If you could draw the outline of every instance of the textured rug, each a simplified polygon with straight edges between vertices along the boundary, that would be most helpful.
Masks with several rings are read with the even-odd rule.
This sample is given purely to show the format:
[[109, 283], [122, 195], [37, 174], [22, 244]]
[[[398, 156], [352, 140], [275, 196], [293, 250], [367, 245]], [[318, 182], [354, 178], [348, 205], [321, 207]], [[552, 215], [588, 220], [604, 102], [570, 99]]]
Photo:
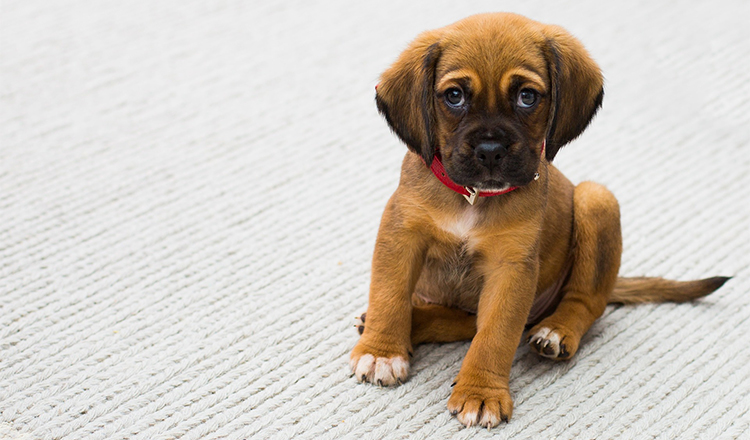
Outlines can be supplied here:
[[[624, 438], [693, 439], [742, 438], [750, 429], [750, 196], [750, 7], [747, 1], [679, 2], [613, 2], [283, 1], [56, 1], [6, 0], [0, 3], [0, 439], [191, 439], [464, 438], [595, 439]], [[448, 24], [472, 13], [503, 9], [564, 26], [585, 43], [607, 77], [604, 107], [585, 134], [558, 154], [556, 165], [574, 181], [595, 180], [608, 186], [620, 199], [624, 234], [623, 274], [689, 279], [717, 275], [735, 276], [716, 293], [695, 303], [610, 307], [584, 338], [580, 352], [570, 362], [554, 363], [519, 348], [510, 383], [516, 404], [512, 421], [491, 431], [463, 427], [446, 411], [446, 400], [469, 343], [421, 346], [416, 350], [410, 379], [402, 387], [386, 389], [358, 384], [348, 371], [348, 353], [357, 340], [352, 318], [366, 309], [371, 254], [382, 208], [395, 188], [404, 150], [374, 109], [373, 93], [378, 76], [418, 32]]]

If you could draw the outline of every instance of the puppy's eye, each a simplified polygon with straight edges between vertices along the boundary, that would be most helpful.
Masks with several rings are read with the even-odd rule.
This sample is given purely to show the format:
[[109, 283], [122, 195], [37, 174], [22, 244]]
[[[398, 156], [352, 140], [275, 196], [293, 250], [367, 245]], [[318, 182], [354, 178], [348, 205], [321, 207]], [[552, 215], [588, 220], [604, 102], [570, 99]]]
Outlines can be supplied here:
[[462, 106], [465, 102], [464, 94], [462, 90], [458, 88], [449, 88], [445, 93], [445, 100], [447, 104], [451, 107], [457, 108]]
[[530, 108], [534, 106], [537, 102], [538, 98], [538, 93], [531, 89], [525, 88], [527, 89], [522, 89], [519, 93], [517, 100], [517, 106], [524, 108]]

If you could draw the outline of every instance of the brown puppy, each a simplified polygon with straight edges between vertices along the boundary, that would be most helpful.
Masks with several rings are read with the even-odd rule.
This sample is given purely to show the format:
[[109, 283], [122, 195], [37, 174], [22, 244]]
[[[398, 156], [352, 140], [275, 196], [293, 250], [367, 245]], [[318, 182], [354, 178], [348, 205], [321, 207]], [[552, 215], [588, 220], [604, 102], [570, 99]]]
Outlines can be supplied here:
[[622, 247], [618, 200], [604, 187], [588, 181], [575, 186], [550, 164], [560, 148], [583, 132], [603, 101], [603, 80], [599, 69], [579, 41], [559, 27], [546, 25], [512, 14], [482, 14], [420, 35], [382, 76], [377, 91], [376, 103], [392, 129], [410, 148], [403, 162], [400, 184], [385, 208], [375, 247], [369, 303], [362, 335], [351, 354], [351, 367], [359, 380], [388, 386], [406, 380], [412, 347], [419, 343], [473, 339], [448, 402], [448, 408], [465, 425], [495, 426], [512, 415], [512, 401], [507, 385], [512, 361], [525, 327], [531, 325], [529, 343], [540, 355], [556, 359], [568, 359], [576, 353], [581, 337], [604, 311], [607, 302], [684, 301], [708, 294], [727, 281], [720, 277], [690, 282], [676, 282], [655, 278], [617, 279]]

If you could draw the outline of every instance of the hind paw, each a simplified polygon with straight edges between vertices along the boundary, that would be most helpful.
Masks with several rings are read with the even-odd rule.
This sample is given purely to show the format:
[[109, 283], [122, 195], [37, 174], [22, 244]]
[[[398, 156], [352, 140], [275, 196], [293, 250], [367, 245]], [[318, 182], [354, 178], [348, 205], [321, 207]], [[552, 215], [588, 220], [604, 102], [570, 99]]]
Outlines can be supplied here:
[[563, 329], [559, 328], [551, 328], [544, 326], [536, 326], [529, 331], [528, 342], [532, 350], [536, 351], [540, 355], [551, 359], [560, 360], [568, 359], [577, 351], [578, 345], [578, 341]]

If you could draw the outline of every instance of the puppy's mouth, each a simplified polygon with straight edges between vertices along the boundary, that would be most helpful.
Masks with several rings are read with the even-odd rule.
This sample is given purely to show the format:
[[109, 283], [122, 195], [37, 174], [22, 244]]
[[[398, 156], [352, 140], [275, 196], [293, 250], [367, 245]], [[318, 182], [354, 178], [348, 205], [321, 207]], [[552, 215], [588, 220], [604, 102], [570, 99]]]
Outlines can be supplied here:
[[499, 169], [489, 170], [483, 167], [479, 167], [469, 161], [451, 161], [448, 163], [444, 163], [445, 169], [450, 177], [456, 184], [467, 187], [471, 187], [481, 191], [493, 192], [504, 191], [511, 187], [523, 187], [535, 180], [537, 169], [530, 169], [532, 164], [522, 161], [517, 161], [513, 157], [508, 160], [513, 161], [502, 167], [511, 169]]
[[455, 171], [446, 167], [446, 171], [451, 179], [457, 184], [465, 187], [469, 187], [481, 191], [495, 192], [505, 190], [513, 186], [517, 186], [510, 179], [506, 179], [502, 176], [493, 176], [485, 170], [478, 170], [472, 166], [464, 166]]
[[481, 182], [473, 187], [481, 191], [489, 191], [493, 192], [502, 191], [506, 190], [512, 186], [510, 183], [492, 179]]

